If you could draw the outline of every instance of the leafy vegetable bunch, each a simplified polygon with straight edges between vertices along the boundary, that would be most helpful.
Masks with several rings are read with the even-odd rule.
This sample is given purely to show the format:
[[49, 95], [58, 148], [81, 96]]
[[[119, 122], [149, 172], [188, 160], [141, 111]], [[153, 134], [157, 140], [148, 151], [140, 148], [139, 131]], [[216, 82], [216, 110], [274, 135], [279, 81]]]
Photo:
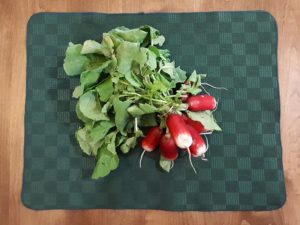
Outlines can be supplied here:
[[68, 76], [80, 75], [80, 85], [74, 89], [73, 97], [78, 99], [76, 110], [78, 118], [83, 122], [83, 126], [76, 131], [76, 137], [83, 152], [96, 158], [97, 162], [92, 175], [93, 180], [104, 177], [117, 168], [119, 163], [119, 158], [117, 149], [126, 154], [137, 145], [139, 137], [144, 136], [141, 127], [152, 127], [142, 141], [142, 148], [146, 151], [152, 151], [160, 145], [161, 152], [160, 165], [164, 170], [169, 171], [178, 155], [178, 147], [186, 149], [191, 160], [191, 156], [204, 158], [208, 143], [205, 142], [200, 134], [205, 133], [210, 133], [215, 130], [221, 130], [215, 121], [212, 113], [217, 105], [215, 98], [207, 93], [203, 86], [209, 84], [201, 82], [206, 75], [193, 72], [188, 76], [186, 72], [179, 67], [175, 66], [175, 62], [170, 59], [169, 50], [160, 48], [166, 40], [157, 29], [147, 25], [133, 29], [129, 29], [125, 27], [118, 27], [104, 34], [101, 43], [93, 40], [88, 40], [81, 44], [70, 43], [67, 49], [63, 67]]

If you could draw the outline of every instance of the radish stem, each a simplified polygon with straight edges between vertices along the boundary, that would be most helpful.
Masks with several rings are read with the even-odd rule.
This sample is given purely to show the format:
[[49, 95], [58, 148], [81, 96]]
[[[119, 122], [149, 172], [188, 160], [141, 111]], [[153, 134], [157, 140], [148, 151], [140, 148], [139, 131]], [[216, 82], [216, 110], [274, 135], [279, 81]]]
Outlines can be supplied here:
[[191, 153], [189, 147], [187, 149], [189, 157], [189, 161], [192, 168], [195, 174], [197, 174], [196, 170], [193, 165], [191, 157]]
[[137, 125], [137, 117], [135, 117], [134, 120], [134, 131], [135, 133], [138, 132], [139, 129]]

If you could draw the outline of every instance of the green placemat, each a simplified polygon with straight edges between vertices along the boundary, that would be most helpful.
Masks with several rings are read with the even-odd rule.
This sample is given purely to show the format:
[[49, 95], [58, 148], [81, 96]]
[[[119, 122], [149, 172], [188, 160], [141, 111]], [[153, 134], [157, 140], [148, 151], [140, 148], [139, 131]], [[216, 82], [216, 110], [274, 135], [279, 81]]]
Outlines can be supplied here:
[[[74, 209], [97, 208], [128, 209], [199, 210], [203, 211], [226, 210], [272, 210], [282, 206], [286, 198], [282, 162], [279, 120], [280, 115], [277, 73], [277, 27], [273, 17], [267, 12], [222, 12], [171, 14], [125, 14], [121, 15], [90, 13], [42, 13], [34, 15], [28, 23], [27, 44], [27, 86], [25, 128], [25, 152], [22, 200], [26, 206], [35, 209]], [[80, 124], [75, 114], [75, 106], [76, 100], [71, 98], [72, 91], [79, 82], [78, 78], [70, 78], [65, 75], [62, 66], [65, 50], [69, 41], [80, 43], [87, 39], [99, 40], [103, 32], [122, 25], [132, 28], [147, 24], [159, 29], [166, 38], [165, 47], [170, 50], [177, 64], [189, 72], [195, 69], [200, 73], [208, 73], [207, 81], [215, 85], [227, 87], [230, 91], [214, 92], [221, 100], [215, 115], [224, 131], [210, 136], [210, 148], [207, 156], [208, 162], [194, 159], [194, 164], [198, 172], [197, 176], [193, 172], [186, 157], [177, 160], [174, 168], [169, 174], [161, 171], [157, 165], [158, 153], [147, 154], [143, 161], [143, 169], [138, 169], [138, 159], [142, 149], [136, 149], [129, 154], [121, 157], [119, 168], [104, 179], [96, 181], [89, 179], [95, 163], [93, 159], [83, 155], [74, 137], [74, 132]]]

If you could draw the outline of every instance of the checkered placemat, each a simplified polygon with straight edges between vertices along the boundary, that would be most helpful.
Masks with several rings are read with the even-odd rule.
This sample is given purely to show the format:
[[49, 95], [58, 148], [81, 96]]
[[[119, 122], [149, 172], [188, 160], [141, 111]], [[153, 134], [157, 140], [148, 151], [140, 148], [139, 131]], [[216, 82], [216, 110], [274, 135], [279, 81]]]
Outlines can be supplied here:
[[[126, 14], [70, 13], [45, 13], [35, 14], [28, 23], [27, 44], [27, 86], [25, 128], [25, 151], [22, 201], [28, 207], [35, 209], [77, 209], [92, 208], [135, 209], [192, 210], [210, 211], [217, 210], [271, 210], [281, 207], [285, 200], [285, 189], [282, 162], [279, 121], [280, 116], [277, 71], [277, 28], [273, 17], [268, 12], [222, 12], [171, 14]], [[195, 69], [200, 73], [208, 74], [206, 81], [218, 86], [228, 87], [229, 91], [211, 91], [221, 100], [215, 115], [224, 131], [209, 137], [210, 147], [207, 162], [197, 159], [192, 160], [199, 174], [194, 174], [186, 157], [176, 160], [174, 169], [168, 174], [161, 171], [158, 166], [158, 153], [145, 154], [142, 170], [138, 168], [138, 159], [142, 150], [138, 148], [121, 157], [119, 168], [104, 179], [96, 181], [89, 179], [95, 163], [94, 159], [83, 155], [74, 137], [74, 133], [80, 124], [75, 113], [76, 100], [71, 98], [72, 91], [79, 82], [78, 78], [70, 78], [65, 75], [62, 67], [64, 55], [68, 42], [81, 43], [87, 39], [100, 40], [102, 33], [121, 25], [132, 28], [146, 24], [157, 27], [166, 38], [165, 48], [169, 49], [177, 64], [189, 72]]]

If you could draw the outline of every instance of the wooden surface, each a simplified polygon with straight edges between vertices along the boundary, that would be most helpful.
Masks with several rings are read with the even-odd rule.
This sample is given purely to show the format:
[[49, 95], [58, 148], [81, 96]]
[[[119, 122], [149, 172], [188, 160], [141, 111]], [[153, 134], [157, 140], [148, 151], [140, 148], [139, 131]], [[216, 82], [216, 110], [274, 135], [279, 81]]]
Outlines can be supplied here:
[[[118, 224], [157, 224], [161, 225], [170, 224], [174, 225], [185, 224], [248, 225], [266, 225], [295, 225], [300, 224], [300, 215], [298, 208], [300, 204], [300, 57], [300, 0], [180, 0], [92, 0], [0, 0], [0, 218], [1, 224], [6, 225], [67, 224], [74, 225], [107, 224], [111, 225]], [[150, 210], [121, 210], [117, 211], [103, 210], [65, 211], [66, 210], [34, 211], [26, 208], [21, 204], [20, 195], [22, 181], [24, 126], [26, 50], [25, 46], [26, 34], [26, 25], [30, 16], [37, 12], [81, 12], [85, 11], [102, 12], [165, 12], [169, 11], [180, 12], [204, 11], [245, 10], [255, 10], [258, 9], [266, 10], [273, 14], [277, 21], [279, 29], [279, 76], [281, 103], [281, 130], [283, 147], [284, 165], [287, 189], [287, 201], [283, 208], [275, 211], [265, 212], [212, 212], [208, 213], [194, 212], [170, 212]]]

